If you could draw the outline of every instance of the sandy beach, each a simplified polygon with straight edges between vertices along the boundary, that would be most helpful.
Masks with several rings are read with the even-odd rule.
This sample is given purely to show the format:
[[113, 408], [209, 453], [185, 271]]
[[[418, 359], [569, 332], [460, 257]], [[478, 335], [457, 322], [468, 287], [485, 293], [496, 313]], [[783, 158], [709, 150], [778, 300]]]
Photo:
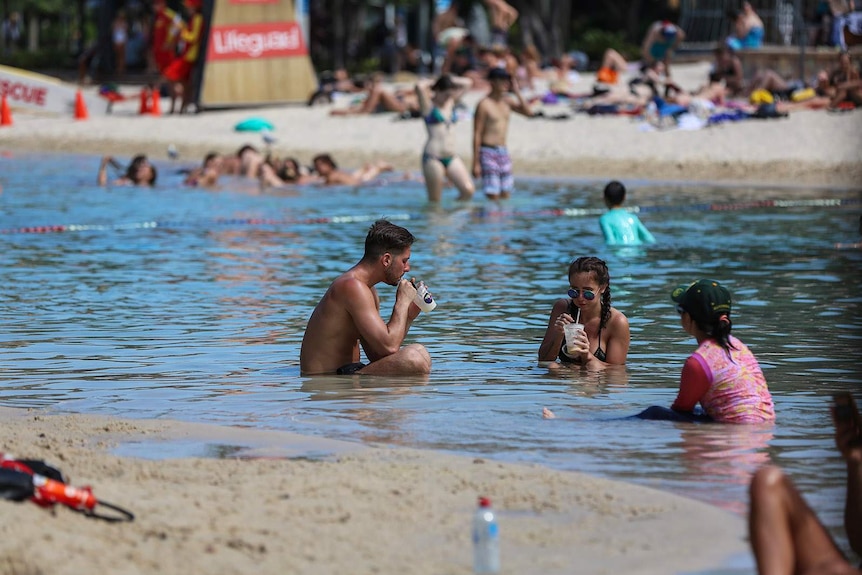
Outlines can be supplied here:
[[[26, 458], [42, 458], [61, 469], [72, 485], [92, 485], [96, 497], [128, 508], [137, 515], [133, 523], [109, 524], [60, 507], [50, 512], [31, 503], [5, 503], [0, 520], [0, 575], [107, 573], [311, 573], [454, 574], [471, 572], [470, 522], [477, 495], [491, 496], [500, 515], [503, 573], [663, 574], [696, 572], [722, 566], [731, 558], [749, 557], [743, 518], [676, 495], [578, 474], [416, 450], [374, 447], [282, 433], [151, 420], [120, 420], [28, 410], [0, 409], [0, 451]], [[789, 118], [721, 125], [697, 131], [645, 131], [630, 117], [513, 118], [508, 139], [517, 175], [684, 182], [719, 182], [796, 190], [801, 194], [831, 188], [858, 188], [862, 178], [862, 111], [840, 114], [817, 111], [792, 112]], [[426, 129], [420, 120], [398, 120], [392, 115], [330, 117], [330, 107], [289, 106], [216, 111], [184, 116], [139, 116], [132, 87], [125, 87], [132, 99], [117, 105], [113, 114], [81, 121], [14, 110], [14, 126], [0, 128], [0, 153], [61, 152], [127, 155], [143, 152], [165, 162], [168, 145], [177, 147], [186, 166], [196, 163], [207, 151], [232, 152], [247, 142], [263, 147], [260, 134], [234, 132], [234, 124], [251, 117], [263, 117], [275, 125], [273, 152], [309, 162], [314, 153], [329, 152], [347, 169], [380, 157], [401, 170], [417, 172]], [[679, 65], [678, 82], [692, 90], [706, 79], [709, 63]], [[470, 158], [471, 121], [458, 123], [460, 155]], [[165, 453], [165, 460], [139, 458], [136, 454]], [[584, 73], [581, 88], [589, 90], [593, 77]], [[472, 92], [468, 102], [473, 105], [483, 94]]]
[[[808, 110], [792, 112], [788, 118], [728, 123], [694, 131], [677, 130], [647, 131], [632, 117], [577, 114], [565, 119], [512, 117], [508, 142], [517, 174], [600, 179], [725, 182], [802, 188], [857, 187], [862, 179], [862, 111], [838, 114]], [[126, 154], [147, 153], [154, 158], [166, 158], [166, 148], [173, 143], [184, 161], [195, 163], [209, 151], [230, 153], [247, 143], [264, 147], [259, 134], [235, 132], [234, 125], [253, 116], [272, 122], [277, 141], [272, 148], [274, 154], [294, 156], [307, 164], [315, 153], [330, 152], [343, 167], [354, 168], [371, 159], [386, 159], [398, 169], [419, 172], [421, 150], [425, 140], [425, 128], [420, 120], [399, 120], [392, 114], [339, 117], [330, 116], [331, 106], [307, 107], [299, 105], [237, 110], [208, 111], [195, 115], [154, 117], [137, 115], [138, 101], [133, 87], [121, 88], [131, 99], [117, 104], [112, 114], [82, 121], [14, 112], [15, 125], [0, 129], [0, 148], [20, 150]], [[674, 75], [683, 88], [692, 90], [703, 84], [709, 73], [710, 62], [676, 65]], [[469, 161], [471, 155], [472, 121], [457, 123], [459, 154]], [[588, 93], [594, 84], [594, 75], [584, 73], [575, 88]], [[465, 103], [472, 107], [485, 94], [475, 90], [467, 95]]]
[[[499, 513], [503, 573], [539, 574], [604, 573], [664, 574], [701, 571], [746, 554], [743, 519], [707, 505], [666, 493], [574, 473], [404, 449], [376, 448], [288, 434], [161, 421], [132, 421], [73, 415], [50, 415], [40, 411], [0, 409], [0, 443], [7, 452], [30, 458], [42, 458], [61, 469], [70, 485], [91, 485], [97, 498], [127, 508], [137, 515], [132, 523], [108, 523], [59, 507], [50, 512], [31, 503], [4, 502], [0, 522], [0, 574], [9, 575], [104, 573], [125, 574], [150, 573], [313, 573], [454, 574], [471, 572], [470, 522], [477, 495], [489, 495]], [[164, 460], [118, 457], [111, 450], [148, 441], [150, 452], [168, 453], [175, 442], [230, 446], [224, 459], [187, 457]]]

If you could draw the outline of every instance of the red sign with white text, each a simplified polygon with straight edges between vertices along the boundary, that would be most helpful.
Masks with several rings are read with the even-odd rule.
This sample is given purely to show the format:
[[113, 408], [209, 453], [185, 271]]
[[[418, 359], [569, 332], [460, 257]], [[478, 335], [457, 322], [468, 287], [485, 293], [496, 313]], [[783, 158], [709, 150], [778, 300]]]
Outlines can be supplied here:
[[210, 32], [207, 53], [207, 61], [242, 59], [258, 59], [307, 55], [300, 26], [296, 21], [268, 23], [241, 25], [228, 25], [213, 27]]

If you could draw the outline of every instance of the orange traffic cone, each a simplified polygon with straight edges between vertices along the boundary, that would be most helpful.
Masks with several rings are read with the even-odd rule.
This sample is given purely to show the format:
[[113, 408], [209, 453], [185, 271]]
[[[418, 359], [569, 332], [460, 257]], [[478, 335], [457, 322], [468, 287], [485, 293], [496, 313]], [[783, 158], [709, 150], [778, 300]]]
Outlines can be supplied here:
[[139, 115], [150, 113], [149, 94], [149, 88], [145, 87], [141, 91], [140, 98], [140, 102]]
[[152, 97], [152, 104], [150, 112], [153, 116], [161, 116], [160, 103], [160, 90], [156, 87], [151, 91]]
[[88, 111], [82, 93], [79, 89], [76, 94], [74, 116], [76, 120], [85, 120], [89, 118]]
[[4, 94], [2, 97], [2, 101], [0, 101], [0, 126], [11, 126], [13, 123], [10, 108], [8, 104], [6, 95]]

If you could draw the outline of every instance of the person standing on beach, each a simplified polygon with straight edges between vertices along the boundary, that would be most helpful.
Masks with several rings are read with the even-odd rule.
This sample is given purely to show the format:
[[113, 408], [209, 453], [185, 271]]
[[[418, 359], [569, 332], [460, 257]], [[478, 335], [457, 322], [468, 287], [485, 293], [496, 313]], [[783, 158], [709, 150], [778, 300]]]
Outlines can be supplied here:
[[438, 203], [441, 199], [443, 186], [447, 178], [454, 184], [459, 191], [458, 200], [464, 201], [472, 199], [475, 188], [469, 172], [460, 157], [455, 154], [455, 138], [454, 125], [456, 121], [455, 104], [472, 84], [471, 79], [442, 75], [432, 86], [429, 81], [419, 81], [415, 87], [423, 119], [428, 133], [428, 138], [422, 152], [422, 167], [429, 201]]
[[[481, 176], [485, 195], [491, 199], [506, 198], [510, 196], [514, 187], [514, 180], [512, 174], [512, 162], [506, 146], [509, 121], [512, 110], [528, 117], [533, 116], [529, 105], [520, 93], [517, 83], [506, 70], [499, 68], [492, 68], [487, 75], [492, 89], [489, 94], [478, 103], [474, 118], [473, 155], [473, 175], [477, 178]], [[510, 99], [508, 92], [510, 88], [515, 97], [514, 101]]]
[[666, 74], [670, 77], [670, 63], [673, 53], [685, 37], [684, 31], [677, 25], [667, 20], [661, 20], [653, 23], [648, 30], [642, 45], [641, 54], [643, 66], [650, 66], [656, 62], [664, 61]]
[[[431, 372], [431, 359], [425, 347], [420, 344], [401, 346], [412, 323], [422, 310], [414, 303], [417, 291], [412, 282], [402, 277], [410, 270], [411, 247], [416, 239], [409, 231], [386, 220], [378, 220], [371, 226], [365, 240], [365, 253], [358, 263], [334, 280], [312, 313], [303, 338], [300, 355], [300, 370], [303, 375], [329, 374], [396, 375], [424, 375]], [[396, 298], [392, 314], [388, 322], [384, 322], [380, 315], [380, 300], [375, 285], [381, 282], [397, 287]], [[360, 363], [360, 343], [370, 363]]]
[[508, 31], [516, 21], [519, 15], [518, 11], [504, 0], [484, 0], [485, 5], [488, 9], [491, 26], [491, 46], [508, 46]]
[[[611, 306], [610, 274], [606, 262], [596, 257], [579, 257], [570, 264], [568, 271], [568, 298], [560, 298], [555, 302], [550, 315], [547, 329], [538, 352], [538, 361], [553, 361], [558, 358], [561, 364], [580, 366], [591, 370], [600, 369], [610, 365], [620, 365], [625, 364], [630, 343], [630, 331], [627, 316]], [[570, 323], [581, 323], [584, 327], [578, 334], [578, 352], [572, 353], [566, 349], [564, 326]]]
[[177, 99], [180, 100], [179, 114], [185, 113], [191, 100], [192, 76], [193, 69], [199, 55], [203, 29], [202, 0], [183, 0], [189, 14], [188, 20], [181, 30], [176, 38], [180, 44], [180, 53], [162, 72], [163, 76], [172, 83], [170, 113], [174, 114]]
[[605, 202], [609, 210], [600, 217], [600, 227], [602, 231], [607, 245], [614, 246], [626, 245], [630, 246], [655, 243], [655, 239], [639, 219], [637, 215], [623, 208], [626, 195], [626, 188], [620, 181], [611, 181], [606, 186], [603, 193]]
[[175, 56], [175, 37], [179, 31], [181, 20], [178, 14], [167, 6], [166, 0], [155, 0], [152, 5], [153, 21], [150, 39], [151, 46], [148, 55], [149, 71], [162, 74], [169, 65]]

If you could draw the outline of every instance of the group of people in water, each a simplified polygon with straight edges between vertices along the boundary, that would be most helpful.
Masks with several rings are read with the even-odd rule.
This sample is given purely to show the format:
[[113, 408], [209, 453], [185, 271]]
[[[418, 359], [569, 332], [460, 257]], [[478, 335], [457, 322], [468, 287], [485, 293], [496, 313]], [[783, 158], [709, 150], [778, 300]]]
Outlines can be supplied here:
[[[369, 162], [353, 172], [340, 169], [330, 154], [324, 153], [316, 155], [312, 161], [312, 167], [306, 167], [294, 158], [279, 158], [264, 154], [252, 145], [244, 145], [234, 154], [225, 155], [214, 152], [207, 153], [200, 165], [191, 169], [180, 170], [184, 173], [183, 184], [192, 187], [213, 188], [219, 185], [220, 176], [233, 176], [257, 182], [263, 187], [278, 187], [309, 184], [354, 186], [374, 180], [381, 174], [392, 170], [392, 166], [384, 161]], [[96, 179], [100, 186], [111, 185], [155, 186], [158, 174], [157, 170], [144, 153], [133, 157], [127, 167], [111, 156], [103, 156]], [[114, 168], [115, 176], [112, 180], [108, 175], [108, 167]]]
[[[473, 83], [469, 79], [444, 75], [435, 81], [421, 80], [414, 87], [421, 114], [427, 130], [427, 139], [421, 154], [422, 171], [429, 201], [440, 202], [445, 183], [450, 182], [459, 191], [457, 200], [470, 200], [475, 192], [474, 177], [481, 181], [483, 194], [490, 199], [506, 199], [514, 190], [512, 161], [506, 145], [510, 117], [513, 112], [531, 116], [530, 106], [521, 95], [516, 82], [503, 68], [494, 68], [487, 74], [491, 90], [477, 105], [474, 116], [473, 155], [469, 171], [466, 163], [457, 154], [453, 125], [457, 121], [456, 104]], [[353, 172], [341, 170], [330, 154], [316, 154], [310, 168], [304, 167], [294, 158], [280, 158], [262, 153], [251, 145], [244, 145], [233, 155], [223, 155], [213, 152], [206, 155], [201, 165], [188, 171], [184, 183], [191, 186], [215, 187], [222, 175], [240, 176], [257, 180], [263, 188], [313, 184], [354, 186], [369, 182], [394, 168], [388, 162], [381, 160], [369, 162]], [[106, 156], [100, 165], [98, 180], [100, 185], [109, 184], [107, 169], [111, 165], [120, 172], [110, 184], [155, 186], [157, 170], [144, 155], [137, 155], [127, 169], [123, 169], [113, 158]]]
[[[431, 372], [431, 357], [422, 345], [416, 344], [401, 347], [411, 325], [422, 309], [412, 302], [416, 296], [416, 286], [404, 277], [410, 270], [411, 247], [415, 238], [408, 230], [384, 219], [372, 224], [365, 239], [365, 252], [361, 260], [333, 282], [311, 315], [303, 341], [300, 361], [302, 374], [421, 375]], [[731, 334], [731, 294], [716, 280], [700, 280], [675, 289], [672, 294], [683, 330], [696, 339], [698, 347], [683, 367], [680, 392], [670, 409], [652, 408], [640, 415], [644, 418], [729, 422], [739, 423], [772, 421], [775, 417], [772, 401], [765, 379], [754, 355], [744, 343]], [[612, 306], [610, 273], [604, 260], [592, 256], [574, 259], [568, 269], [568, 297], [558, 299], [553, 305], [546, 330], [538, 351], [538, 360], [555, 369], [571, 367], [593, 370], [626, 363], [630, 342], [629, 324], [626, 315]], [[381, 282], [397, 287], [396, 299], [390, 320], [385, 323], [381, 316], [376, 285]], [[565, 341], [566, 324], [578, 323], [581, 327], [573, 341]], [[368, 363], [360, 363], [360, 347], [364, 350]]]
[[[414, 281], [405, 278], [410, 271], [411, 248], [416, 238], [406, 229], [383, 219], [373, 223], [366, 236], [363, 258], [331, 283], [309, 317], [300, 352], [300, 371], [305, 377], [327, 374], [358, 376], [425, 376], [431, 372], [432, 360], [426, 348], [419, 343], [403, 344], [410, 327], [422, 311], [415, 301], [417, 290]], [[718, 280], [702, 279], [673, 288], [669, 296], [680, 318], [680, 327], [697, 341], [697, 347], [683, 364], [678, 395], [670, 407], [652, 406], [636, 417], [696, 423], [759, 424], [775, 422], [775, 410], [766, 380], [753, 352], [732, 333], [732, 295]], [[567, 269], [568, 293], [554, 302], [537, 358], [552, 369], [594, 370], [626, 364], [630, 341], [628, 317], [612, 305], [610, 272], [604, 260], [586, 255], [573, 260]], [[751, 483], [750, 538], [760, 575], [803, 573], [862, 573], [851, 566], [826, 529], [781, 469], [769, 466], [756, 471]], [[846, 527], [853, 550], [862, 551], [862, 420], [851, 397], [848, 405], [833, 408], [836, 430], [836, 442], [848, 468]], [[376, 285], [381, 282], [396, 288], [395, 302], [388, 322], [382, 318]], [[577, 322], [580, 327], [573, 339], [566, 341], [566, 326]], [[546, 418], [554, 415], [545, 409]]]

